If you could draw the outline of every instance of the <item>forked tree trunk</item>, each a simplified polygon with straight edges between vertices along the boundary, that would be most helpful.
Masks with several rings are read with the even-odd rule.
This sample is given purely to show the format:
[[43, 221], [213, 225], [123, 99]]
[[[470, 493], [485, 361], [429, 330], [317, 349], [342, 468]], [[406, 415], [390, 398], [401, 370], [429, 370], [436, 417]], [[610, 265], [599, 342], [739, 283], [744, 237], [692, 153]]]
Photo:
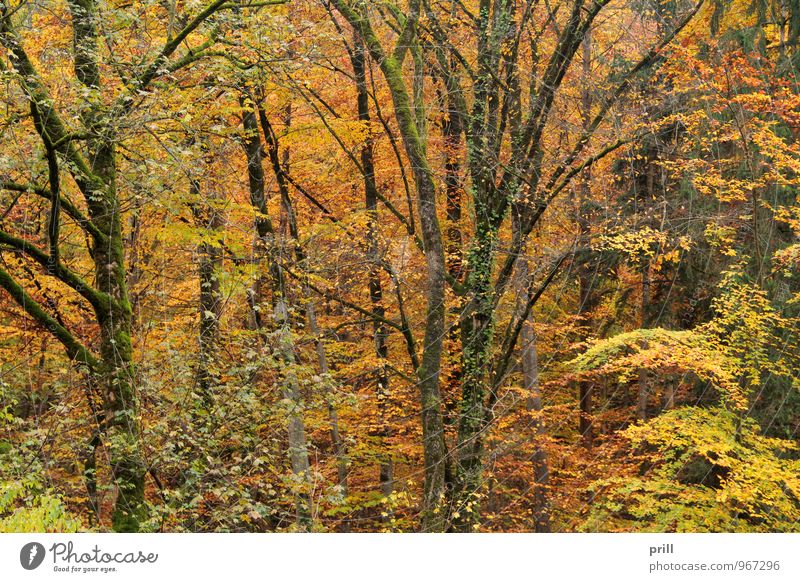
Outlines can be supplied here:
[[[144, 93], [185, 39], [224, 4], [224, 0], [216, 0], [195, 16], [179, 34], [165, 43], [156, 57], [125, 81], [127, 87], [109, 104], [102, 92], [98, 40], [99, 13], [97, 0], [68, 0], [67, 4], [72, 18], [74, 73], [82, 88], [74, 98], [80, 106], [80, 131], [72, 133], [62, 119], [47, 88], [31, 61], [13, 24], [18, 7], [0, 1], [0, 39], [30, 106], [33, 125], [46, 150], [50, 182], [51, 213], [48, 222], [50, 257], [46, 267], [49, 273], [70, 286], [92, 305], [99, 328], [99, 357], [95, 356], [55, 319], [42, 309], [8, 273], [0, 268], [0, 285], [35, 319], [44, 325], [66, 348], [68, 355], [91, 374], [90, 385], [102, 390], [104, 404], [102, 429], [107, 440], [116, 495], [112, 520], [115, 531], [138, 531], [148, 515], [144, 492], [145, 465], [141, 449], [140, 411], [135, 383], [132, 341], [132, 313], [127, 284], [120, 198], [116, 185], [118, 133], [119, 121], [135, 107], [130, 93]], [[94, 286], [86, 282], [60, 262], [58, 232], [61, 199], [58, 194], [59, 162], [73, 178], [86, 203], [89, 219], [81, 222], [92, 243], [89, 253], [94, 261]], [[23, 246], [22, 251], [36, 252]], [[74, 142], [84, 140], [80, 147]]]
[[[420, 395], [425, 480], [421, 516], [421, 530], [431, 532], [444, 531], [447, 520], [446, 512], [445, 467], [447, 460], [439, 379], [445, 331], [445, 286], [446, 282], [444, 252], [436, 205], [436, 188], [433, 174], [426, 156], [426, 148], [404, 77], [401, 61], [393, 54], [386, 54], [376, 34], [362, 12], [344, 0], [334, 0], [333, 4], [358, 32], [373, 60], [378, 63], [391, 93], [396, 118], [416, 184], [418, 211], [425, 254], [427, 286], [425, 330], [421, 363], [417, 372]], [[420, 3], [416, 2], [416, 14]]]

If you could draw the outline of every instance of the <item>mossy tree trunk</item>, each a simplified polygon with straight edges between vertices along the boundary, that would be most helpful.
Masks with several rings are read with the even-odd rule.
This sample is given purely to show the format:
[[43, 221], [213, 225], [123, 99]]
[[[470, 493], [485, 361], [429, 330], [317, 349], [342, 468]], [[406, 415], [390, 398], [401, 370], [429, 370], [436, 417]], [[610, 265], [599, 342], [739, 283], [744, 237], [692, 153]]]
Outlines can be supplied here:
[[[154, 79], [160, 75], [181, 43], [224, 4], [226, 0], [213, 0], [163, 45], [157, 56], [143, 67], [140, 74], [127, 79], [126, 90], [109, 102], [104, 98], [100, 72], [99, 19], [97, 0], [67, 0], [72, 20], [74, 73], [83, 90], [75, 104], [80, 112], [80, 130], [72, 131], [41, 78], [14, 26], [14, 19], [21, 16], [6, 3], [0, 3], [0, 39], [21, 89], [29, 101], [35, 129], [47, 152], [50, 188], [37, 190], [38, 194], [51, 199], [52, 205], [48, 226], [50, 249], [49, 254], [3, 231], [0, 236], [4, 243], [22, 252], [45, 269], [46, 273], [70, 287], [92, 306], [99, 329], [97, 354], [87, 348], [67, 329], [29, 296], [8, 272], [0, 271], [0, 284], [25, 311], [60, 341], [70, 357], [90, 374], [89, 384], [103, 390], [104, 408], [98, 429], [104, 433], [110, 454], [112, 478], [117, 491], [112, 520], [114, 530], [124, 532], [138, 531], [147, 516], [144, 487], [146, 467], [141, 455], [139, 406], [136, 390], [132, 340], [132, 310], [128, 295], [120, 195], [117, 189], [117, 128], [133, 107], [132, 93], [145, 91]], [[62, 263], [59, 256], [58, 222], [61, 211], [67, 214], [86, 232], [94, 265], [94, 281], [91, 285]], [[69, 173], [83, 196], [88, 216], [59, 193], [60, 171]], [[192, 60], [172, 63], [174, 71]], [[30, 188], [12, 184], [6, 185], [26, 192]]]
[[427, 277], [426, 318], [422, 358], [417, 373], [420, 396], [425, 480], [421, 516], [421, 530], [430, 532], [445, 531], [447, 519], [445, 507], [445, 466], [447, 461], [439, 377], [445, 332], [445, 286], [446, 282], [444, 252], [436, 205], [436, 188], [433, 173], [427, 159], [423, 131], [403, 71], [403, 62], [416, 34], [416, 23], [420, 15], [421, 0], [411, 0], [403, 31], [391, 53], [386, 52], [372, 27], [363, 6], [357, 6], [346, 0], [334, 0], [333, 4], [358, 33], [371, 57], [379, 65], [390, 92], [395, 110], [395, 115], [415, 180], [418, 210], [425, 256]]
[[222, 313], [222, 300], [220, 278], [223, 257], [220, 238], [224, 222], [224, 215], [218, 206], [219, 198], [211, 193], [204, 201], [199, 180], [192, 177], [190, 184], [190, 204], [195, 223], [203, 240], [197, 246], [199, 297], [198, 309], [200, 318], [198, 337], [199, 355], [196, 374], [200, 403], [206, 408], [214, 402], [214, 387], [219, 383], [219, 376], [216, 370], [219, 344], [220, 320]]

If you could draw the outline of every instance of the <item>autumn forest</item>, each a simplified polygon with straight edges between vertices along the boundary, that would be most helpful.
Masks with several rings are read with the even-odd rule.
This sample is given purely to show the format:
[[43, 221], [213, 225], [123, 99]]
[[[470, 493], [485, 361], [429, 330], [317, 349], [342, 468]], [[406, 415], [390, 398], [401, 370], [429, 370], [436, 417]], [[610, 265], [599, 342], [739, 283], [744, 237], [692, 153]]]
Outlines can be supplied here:
[[0, 0], [0, 532], [797, 532], [800, 515], [800, 7], [796, 0]]

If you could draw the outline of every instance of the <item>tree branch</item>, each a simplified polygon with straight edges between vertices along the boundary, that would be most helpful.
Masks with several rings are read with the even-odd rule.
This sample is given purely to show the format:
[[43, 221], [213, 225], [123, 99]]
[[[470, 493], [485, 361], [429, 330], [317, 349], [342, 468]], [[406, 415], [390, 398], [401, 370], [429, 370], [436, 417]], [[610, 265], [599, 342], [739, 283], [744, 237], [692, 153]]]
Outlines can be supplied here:
[[71, 334], [68, 330], [45, 311], [40, 304], [31, 298], [28, 294], [4, 269], [0, 268], [0, 287], [6, 290], [15, 301], [19, 305], [34, 319], [63, 344], [70, 359], [86, 366], [91, 370], [99, 369], [99, 363], [96, 357]]
[[47, 273], [55, 277], [73, 289], [88, 301], [97, 313], [107, 313], [113, 303], [113, 299], [108, 295], [94, 289], [85, 282], [81, 277], [65, 266], [59, 261], [53, 262], [52, 257], [40, 249], [24, 240], [13, 236], [0, 230], [0, 243], [23, 253], [45, 268]]

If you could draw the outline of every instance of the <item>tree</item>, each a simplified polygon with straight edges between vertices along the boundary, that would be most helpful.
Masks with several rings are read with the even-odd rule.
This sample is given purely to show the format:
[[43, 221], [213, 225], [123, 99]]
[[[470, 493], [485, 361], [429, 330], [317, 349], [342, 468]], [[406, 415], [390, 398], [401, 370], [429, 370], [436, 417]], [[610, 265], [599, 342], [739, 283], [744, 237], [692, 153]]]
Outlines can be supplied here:
[[[87, 370], [90, 390], [101, 390], [104, 409], [97, 419], [101, 430], [107, 434], [111, 455], [111, 466], [118, 492], [114, 513], [114, 528], [118, 531], [136, 531], [147, 516], [144, 495], [145, 463], [140, 450], [140, 432], [131, 340], [131, 308], [128, 295], [119, 194], [117, 190], [117, 154], [122, 120], [131, 114], [142, 94], [146, 94], [156, 78], [195, 59], [193, 54], [178, 60], [170, 60], [184, 41], [224, 4], [224, 0], [211, 3], [198, 13], [174, 37], [170, 31], [162, 48], [129, 77], [115, 80], [107, 87], [103, 86], [100, 63], [98, 4], [93, 0], [69, 2], [69, 13], [72, 20], [74, 74], [81, 91], [75, 102], [59, 103], [52, 97], [14, 22], [17, 15], [8, 2], [0, 5], [0, 41], [8, 52], [7, 75], [13, 76], [30, 108], [30, 116], [48, 160], [48, 187], [22, 184], [6, 184], [12, 189], [38, 192], [51, 200], [47, 253], [22, 239], [4, 234], [4, 242], [46, 269], [46, 273], [70, 287], [92, 306], [100, 333], [98, 353], [94, 354], [40, 306], [6, 270], [0, 274], [1, 285], [38, 323], [46, 327], [64, 346], [70, 359]], [[90, 238], [88, 249], [94, 263], [95, 285], [90, 285], [62, 263], [59, 256], [59, 228], [62, 212], [72, 217]], [[62, 173], [68, 173], [84, 200], [88, 213], [85, 217], [61, 191]], [[73, 129], [63, 120], [63, 111], [79, 114], [80, 127]]]

